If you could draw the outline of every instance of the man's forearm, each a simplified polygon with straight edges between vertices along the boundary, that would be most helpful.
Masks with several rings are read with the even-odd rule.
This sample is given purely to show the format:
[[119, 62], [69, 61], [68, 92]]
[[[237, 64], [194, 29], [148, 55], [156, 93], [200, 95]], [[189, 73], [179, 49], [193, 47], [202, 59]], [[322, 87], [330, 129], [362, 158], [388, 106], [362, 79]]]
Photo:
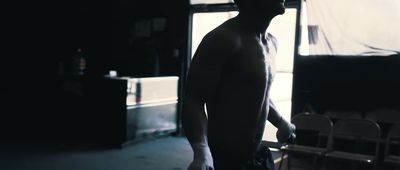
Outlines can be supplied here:
[[276, 134], [277, 139], [279, 143], [284, 143], [293, 142], [294, 139], [296, 135], [295, 134], [295, 125], [294, 125], [286, 120], [278, 113], [276, 108], [272, 101], [270, 99], [269, 104], [269, 114], [268, 119], [274, 126], [278, 128], [278, 130]]
[[182, 123], [185, 134], [187, 138], [191, 144], [196, 143], [207, 143], [207, 120], [204, 109], [204, 105], [202, 103], [192, 99], [189, 99], [184, 102], [182, 112]]
[[282, 117], [278, 112], [275, 105], [274, 104], [271, 99], [267, 99], [269, 100], [269, 104], [268, 121], [269, 121], [276, 127], [278, 127], [281, 122], [283, 118]]
[[189, 165], [188, 170], [210, 169], [214, 169], [212, 154], [208, 145], [207, 138], [207, 120], [204, 108], [204, 102], [202, 102], [196, 98], [191, 98], [193, 99], [188, 99], [184, 100], [182, 118], [183, 127], [187, 138], [190, 144], [193, 151], [193, 162]]

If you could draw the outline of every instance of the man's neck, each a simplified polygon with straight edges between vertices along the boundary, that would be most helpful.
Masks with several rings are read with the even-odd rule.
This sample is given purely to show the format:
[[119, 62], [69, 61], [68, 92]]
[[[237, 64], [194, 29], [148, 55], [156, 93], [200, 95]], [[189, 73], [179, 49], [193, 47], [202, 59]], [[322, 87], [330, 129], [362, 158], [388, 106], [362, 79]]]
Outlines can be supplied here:
[[243, 28], [250, 32], [255, 34], [258, 36], [265, 37], [267, 30], [268, 27], [270, 23], [274, 16], [270, 15], [263, 16], [257, 15], [250, 13], [243, 12], [239, 12], [238, 17], [238, 18], [243, 25]]

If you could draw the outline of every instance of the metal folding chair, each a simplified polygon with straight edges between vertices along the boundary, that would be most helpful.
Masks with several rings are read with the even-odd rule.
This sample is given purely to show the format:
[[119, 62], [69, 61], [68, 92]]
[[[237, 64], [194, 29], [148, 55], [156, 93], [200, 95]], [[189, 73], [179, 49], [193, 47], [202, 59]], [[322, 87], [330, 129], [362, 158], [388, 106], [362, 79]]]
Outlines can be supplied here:
[[352, 163], [353, 167], [356, 165], [365, 164], [371, 165], [375, 170], [377, 167], [379, 153], [380, 129], [379, 125], [375, 122], [370, 120], [364, 119], [341, 119], [336, 122], [333, 127], [332, 146], [332, 150], [326, 154], [327, 164], [333, 160], [339, 160]]
[[395, 110], [389, 109], [375, 109], [377, 110], [373, 110], [366, 113], [365, 118], [376, 122], [380, 125], [381, 131], [381, 139], [385, 140], [387, 137], [390, 127], [395, 124], [400, 124], [400, 112]]
[[400, 124], [393, 125], [389, 132], [388, 136], [386, 140], [385, 148], [385, 152], [383, 161], [385, 168], [387, 168], [391, 167], [391, 169], [396, 168], [396, 169], [400, 169]]
[[[287, 160], [287, 168], [290, 170], [290, 165], [291, 167], [290, 160], [291, 154], [295, 153], [309, 155], [314, 157], [313, 166], [314, 168], [318, 158], [324, 158], [325, 154], [329, 149], [331, 144], [331, 137], [333, 125], [332, 121], [328, 117], [324, 115], [318, 114], [311, 114], [303, 113], [299, 114], [292, 118], [292, 122], [296, 127], [296, 133], [298, 134], [294, 143], [285, 145], [281, 147], [282, 154], [279, 169], [281, 169], [284, 155], [286, 154], [288, 155]], [[297, 133], [301, 131], [304, 132], [310, 132], [314, 133], [316, 137], [314, 141], [308, 142], [301, 141], [302, 135]], [[307, 138], [306, 136], [302, 139]]]
[[351, 118], [358, 119], [362, 119], [363, 117], [361, 112], [360, 111], [350, 110], [326, 110], [324, 113], [324, 115], [328, 116], [334, 123], [338, 120], [343, 119]]

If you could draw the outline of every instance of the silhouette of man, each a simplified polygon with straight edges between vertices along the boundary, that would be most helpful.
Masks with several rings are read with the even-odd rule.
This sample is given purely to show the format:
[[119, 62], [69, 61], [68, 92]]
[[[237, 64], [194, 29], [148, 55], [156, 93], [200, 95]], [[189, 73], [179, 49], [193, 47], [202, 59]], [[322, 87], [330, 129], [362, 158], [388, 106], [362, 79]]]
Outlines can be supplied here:
[[[205, 170], [209, 169], [224, 170], [243, 170], [258, 169], [269, 170], [274, 169], [273, 161], [268, 147], [261, 143], [266, 120], [270, 121], [274, 126], [278, 128], [277, 135], [278, 142], [284, 143], [295, 137], [295, 126], [283, 118], [277, 111], [269, 97], [269, 93], [273, 77], [270, 62], [277, 50], [277, 40], [266, 31], [272, 19], [276, 16], [285, 13], [284, 0], [234, 0], [239, 9], [239, 15], [225, 22], [207, 34], [203, 39], [194, 55], [188, 74], [183, 104], [182, 123], [187, 138], [190, 143], [194, 153], [194, 158], [188, 169], [193, 170]], [[206, 114], [204, 104], [206, 104], [207, 112]]]

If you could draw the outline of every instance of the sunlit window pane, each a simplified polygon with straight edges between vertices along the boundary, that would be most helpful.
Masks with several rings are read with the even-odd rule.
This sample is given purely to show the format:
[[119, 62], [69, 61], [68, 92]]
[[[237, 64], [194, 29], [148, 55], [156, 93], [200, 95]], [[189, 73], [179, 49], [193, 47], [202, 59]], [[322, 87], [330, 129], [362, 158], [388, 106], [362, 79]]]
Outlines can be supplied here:
[[[277, 108], [278, 112], [287, 120], [291, 120], [292, 92], [292, 82], [293, 62], [295, 38], [296, 22], [297, 10], [294, 8], [288, 8], [284, 15], [276, 16], [272, 21], [268, 29], [268, 31], [276, 37], [278, 41], [278, 51], [276, 56], [274, 60], [274, 65], [275, 71], [274, 80], [271, 87], [270, 94], [270, 98], [274, 103]], [[277, 141], [275, 136], [277, 129], [269, 122], [267, 122], [264, 133], [263, 139], [270, 141]]]
[[196, 50], [202, 39], [207, 33], [221, 24], [225, 21], [236, 16], [238, 12], [236, 11], [232, 11], [230, 12], [216, 12], [198, 13], [194, 13], [193, 15], [192, 36], [192, 57]]

